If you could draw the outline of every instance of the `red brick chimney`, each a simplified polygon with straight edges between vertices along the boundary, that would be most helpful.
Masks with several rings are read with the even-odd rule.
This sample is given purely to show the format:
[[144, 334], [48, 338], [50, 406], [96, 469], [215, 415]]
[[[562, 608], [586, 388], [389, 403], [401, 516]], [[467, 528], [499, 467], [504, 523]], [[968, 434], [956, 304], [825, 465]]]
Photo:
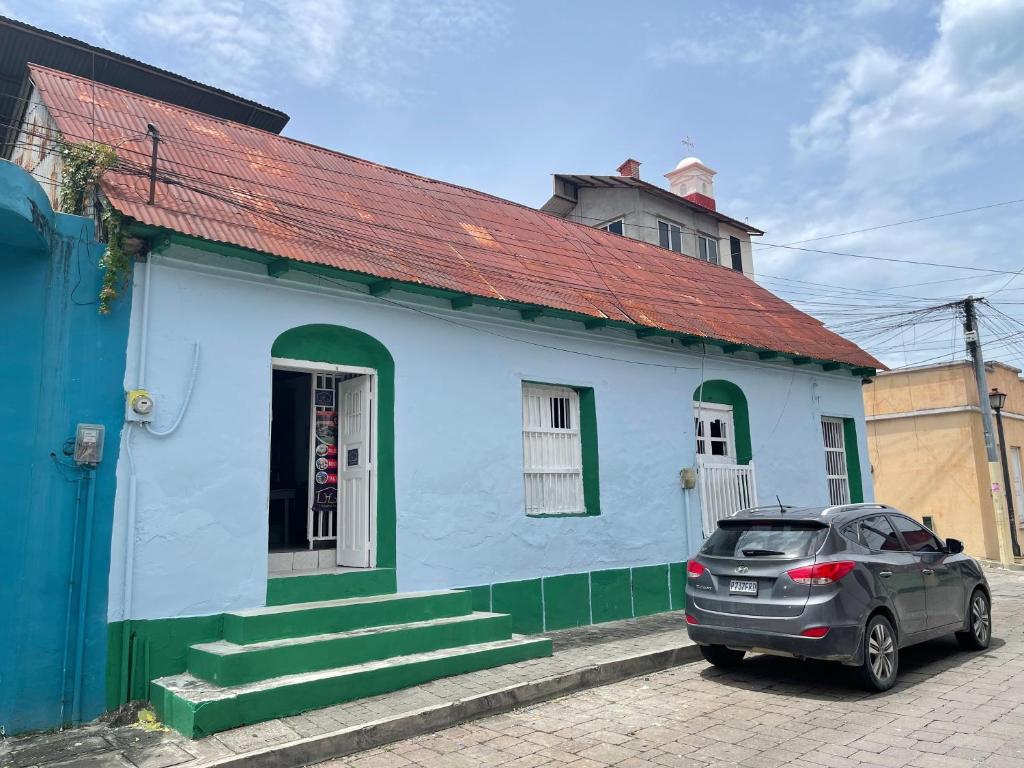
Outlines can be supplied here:
[[616, 169], [620, 176], [629, 177], [639, 180], [640, 176], [639, 169], [641, 162], [634, 159], [628, 158]]

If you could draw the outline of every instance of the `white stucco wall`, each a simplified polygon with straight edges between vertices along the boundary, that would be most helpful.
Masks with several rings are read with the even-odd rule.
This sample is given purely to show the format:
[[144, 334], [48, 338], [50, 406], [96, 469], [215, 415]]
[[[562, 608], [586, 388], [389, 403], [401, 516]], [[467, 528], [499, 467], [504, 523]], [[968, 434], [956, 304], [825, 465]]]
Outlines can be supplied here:
[[[311, 276], [268, 278], [256, 266], [200, 253], [204, 267], [184, 262], [196, 254], [176, 247], [151, 260], [147, 385], [156, 398], [158, 428], [174, 419], [188, 380], [193, 341], [201, 345], [201, 363], [191, 404], [176, 434], [159, 440], [136, 428], [132, 444], [137, 474], [135, 562], [130, 611], [122, 612], [128, 461], [123, 447], [119, 458], [110, 601], [110, 620], [195, 615], [262, 605], [266, 591], [271, 345], [283, 331], [308, 323], [333, 323], [366, 332], [388, 347], [395, 361], [395, 403], [398, 584], [401, 590], [473, 585], [563, 573], [683, 560], [701, 540], [698, 492], [681, 490], [677, 472], [695, 461], [691, 395], [703, 377], [728, 379], [742, 388], [747, 397], [760, 500], [813, 504], [827, 501], [819, 414], [856, 417], [866, 495], [871, 497], [859, 380], [847, 374], [817, 372], [783, 363], [745, 362], [658, 346], [609, 331], [584, 331], [579, 323], [563, 323], [561, 329], [521, 321], [505, 311], [449, 311], [439, 303], [393, 292], [380, 300], [345, 288], [319, 287]], [[522, 505], [521, 382], [525, 379], [594, 387], [600, 451], [601, 516], [588, 518], [526, 518]], [[136, 385], [142, 290], [136, 285], [126, 388]], [[420, 311], [397, 307], [392, 302], [415, 304]]]

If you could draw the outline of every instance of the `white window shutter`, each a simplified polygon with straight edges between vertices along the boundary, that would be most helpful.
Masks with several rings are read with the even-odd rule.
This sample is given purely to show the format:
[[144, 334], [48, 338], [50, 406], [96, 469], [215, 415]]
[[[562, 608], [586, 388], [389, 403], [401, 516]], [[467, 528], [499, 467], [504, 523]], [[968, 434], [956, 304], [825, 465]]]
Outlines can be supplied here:
[[850, 504], [850, 493], [845, 443], [844, 422], [841, 418], [823, 416], [821, 420], [825, 452], [827, 478], [830, 504], [835, 505]]
[[583, 491], [579, 399], [578, 393], [570, 388], [531, 384], [523, 384], [523, 443], [526, 514], [577, 514], [586, 512]]

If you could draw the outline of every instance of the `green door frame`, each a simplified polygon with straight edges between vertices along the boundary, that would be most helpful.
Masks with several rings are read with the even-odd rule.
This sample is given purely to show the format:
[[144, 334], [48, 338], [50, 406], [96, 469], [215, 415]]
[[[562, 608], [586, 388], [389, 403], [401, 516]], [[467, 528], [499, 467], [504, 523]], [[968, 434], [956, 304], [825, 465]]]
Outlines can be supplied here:
[[396, 524], [394, 425], [395, 380], [393, 359], [384, 345], [374, 338], [358, 330], [335, 325], [313, 324], [293, 328], [279, 335], [272, 346], [271, 357], [294, 360], [299, 367], [303, 361], [371, 369], [376, 372], [377, 385], [376, 400], [376, 476], [375, 480], [376, 514], [375, 568], [394, 568], [396, 564]]

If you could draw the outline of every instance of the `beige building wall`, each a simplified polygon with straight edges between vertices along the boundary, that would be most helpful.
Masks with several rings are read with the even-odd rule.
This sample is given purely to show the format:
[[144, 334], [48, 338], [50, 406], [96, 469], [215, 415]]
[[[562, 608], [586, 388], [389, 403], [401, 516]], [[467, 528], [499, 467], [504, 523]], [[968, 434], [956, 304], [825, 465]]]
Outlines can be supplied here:
[[[971, 364], [964, 362], [885, 372], [864, 387], [869, 451], [877, 500], [896, 507], [922, 521], [929, 516], [939, 536], [963, 539], [969, 553], [988, 558], [998, 559], [997, 539], [991, 500], [982, 420]], [[987, 365], [989, 384], [1008, 394], [1003, 418], [1009, 456], [1015, 447], [1024, 454], [1024, 385], [1018, 369], [999, 363]], [[1024, 530], [1018, 527], [1024, 499], [1011, 458], [1011, 488], [1020, 541], [1024, 544]]]

